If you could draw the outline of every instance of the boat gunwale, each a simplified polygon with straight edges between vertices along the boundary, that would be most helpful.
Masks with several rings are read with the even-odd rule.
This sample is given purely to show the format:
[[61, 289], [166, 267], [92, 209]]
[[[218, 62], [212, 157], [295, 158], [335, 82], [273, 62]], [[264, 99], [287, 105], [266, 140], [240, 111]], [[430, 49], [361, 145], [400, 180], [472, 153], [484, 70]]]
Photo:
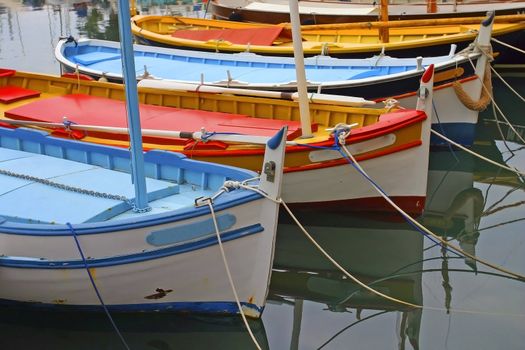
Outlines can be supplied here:
[[[390, 82], [417, 76], [423, 73], [424, 69], [419, 70], [417, 68], [401, 72], [357, 79], [340, 80], [325, 82], [307, 81], [308, 88], [316, 88], [320, 87], [330, 89], [336, 88], [357, 87], [382, 82]], [[292, 81], [284, 83], [252, 83], [235, 80], [227, 83], [221, 82], [205, 82], [203, 85], [246, 88], [274, 90], [292, 88], [295, 86]], [[477, 52], [469, 52], [468, 56], [458, 53], [454, 55], [447, 55], [432, 57], [424, 57], [431, 60], [438, 59], [443, 59], [442, 62], [434, 63], [436, 72], [463, 64], [476, 59], [480, 57], [481, 53]], [[76, 69], [76, 65], [66, 57], [64, 51], [68, 47], [62, 40], [56, 47], [55, 52], [55, 56], [59, 62], [70, 69]], [[112, 72], [105, 72], [82, 65], [81, 70], [86, 74], [118, 80], [122, 80], [122, 75], [116, 74]], [[79, 41], [78, 45], [90, 46], [93, 41], [93, 47], [102, 47], [107, 43], [108, 47], [115, 46], [111, 42], [107, 42], [100, 40], [87, 39]], [[159, 47], [151, 48], [145, 45], [134, 45], [143, 52], [155, 52], [155, 49], [160, 49], [168, 52], [173, 49]], [[183, 83], [198, 84], [194, 81], [177, 79], [164, 79], [159, 76], [159, 80], [171, 81]], [[328, 56], [330, 59], [343, 61], [348, 59], [337, 58]], [[262, 62], [266, 56], [257, 55]], [[372, 56], [370, 59], [376, 58], [380, 60], [382, 56]], [[387, 56], [387, 58], [391, 58], [396, 61], [398, 58]], [[400, 60], [412, 60], [409, 58], [400, 58]], [[238, 60], [234, 58], [230, 61], [240, 61], [243, 59]], [[413, 66], [418, 66], [415, 61]], [[247, 59], [242, 62], [250, 62]], [[359, 58], [355, 61], [362, 61]], [[141, 50], [148, 48], [150, 50]]]
[[[109, 233], [175, 222], [185, 220], [210, 214], [210, 209], [207, 205], [200, 207], [186, 207], [161, 213], [149, 214], [138, 217], [96, 222], [74, 223], [75, 230], [79, 235], [88, 234]], [[19, 140], [24, 137], [31, 142], [38, 142], [39, 146], [46, 145], [57, 146], [70, 149], [69, 145], [78, 150], [91, 151], [104, 154], [115, 158], [117, 153], [122, 157], [130, 153], [124, 149], [119, 147], [74, 141], [50, 136], [47, 132], [20, 128], [13, 129], [0, 127], [0, 138], [9, 137]], [[71, 229], [67, 224], [25, 223], [10, 221], [8, 217], [0, 216], [0, 232], [8, 234], [46, 236], [58, 236], [71, 235]], [[246, 190], [236, 190], [224, 194], [214, 201], [214, 210], [218, 212], [263, 198], [261, 194]], [[177, 158], [181, 160], [180, 169], [197, 171], [207, 162], [193, 160], [180, 153], [168, 151], [149, 151], [144, 154], [155, 156]], [[218, 164], [211, 164], [211, 168], [233, 171], [238, 174], [241, 180], [252, 178], [257, 174], [249, 170]], [[45, 153], [45, 147], [41, 147], [41, 153], [27, 151], [27, 152], [54, 157]], [[64, 157], [55, 157], [61, 159], [68, 159]], [[227, 178], [226, 174], [218, 174]], [[146, 155], [146, 164], [149, 159]], [[8, 147], [7, 149], [17, 149]]]

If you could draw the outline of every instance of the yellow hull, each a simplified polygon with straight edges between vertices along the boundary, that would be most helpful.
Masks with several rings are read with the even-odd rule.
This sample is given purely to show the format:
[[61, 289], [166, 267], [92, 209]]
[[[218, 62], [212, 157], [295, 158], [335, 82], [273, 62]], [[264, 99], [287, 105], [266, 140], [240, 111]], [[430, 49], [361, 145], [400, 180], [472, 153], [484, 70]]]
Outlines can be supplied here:
[[[465, 24], [461, 24], [461, 19], [455, 19], [454, 24], [418, 25], [418, 20], [406, 21], [408, 26], [398, 27], [392, 22], [395, 27], [389, 29], [389, 43], [382, 43], [378, 32], [385, 26], [373, 25], [369, 23], [354, 23], [346, 25], [330, 25], [302, 26], [303, 47], [305, 55], [317, 55], [327, 51], [332, 55], [341, 55], [371, 53], [376, 53], [382, 50], [388, 51], [407, 50], [425, 47], [448, 45], [455, 43], [470, 42], [476, 37], [481, 19], [477, 23], [473, 23], [472, 19], [464, 19]], [[280, 36], [276, 38], [271, 46], [235, 44], [227, 41], [219, 40], [200, 41], [173, 37], [173, 33], [178, 30], [240, 29], [268, 27], [270, 25], [233, 22], [228, 21], [162, 16], [139, 16], [132, 18], [132, 30], [134, 35], [142, 41], [152, 44], [210, 51], [233, 52], [249, 51], [255, 53], [270, 55], [293, 55], [293, 48], [288, 25], [282, 24], [283, 30]], [[521, 15], [505, 16], [509, 22], [495, 23], [492, 35], [496, 37], [524, 30], [525, 26], [525, 17]], [[428, 20], [421, 20], [422, 24], [428, 23]]]

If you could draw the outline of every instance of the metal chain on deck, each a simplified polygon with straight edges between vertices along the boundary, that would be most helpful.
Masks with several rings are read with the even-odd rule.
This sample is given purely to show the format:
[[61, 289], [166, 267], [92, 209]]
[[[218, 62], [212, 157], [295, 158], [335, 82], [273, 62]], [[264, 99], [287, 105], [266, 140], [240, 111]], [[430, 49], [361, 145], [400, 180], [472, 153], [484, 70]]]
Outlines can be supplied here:
[[0, 175], [4, 175], [30, 181], [42, 184], [60, 189], [67, 191], [78, 193], [100, 198], [110, 199], [117, 200], [125, 202], [131, 202], [127, 197], [91, 190], [81, 188], [67, 185], [56, 182], [50, 180], [44, 179], [29, 175], [16, 173], [8, 170], [0, 169]]

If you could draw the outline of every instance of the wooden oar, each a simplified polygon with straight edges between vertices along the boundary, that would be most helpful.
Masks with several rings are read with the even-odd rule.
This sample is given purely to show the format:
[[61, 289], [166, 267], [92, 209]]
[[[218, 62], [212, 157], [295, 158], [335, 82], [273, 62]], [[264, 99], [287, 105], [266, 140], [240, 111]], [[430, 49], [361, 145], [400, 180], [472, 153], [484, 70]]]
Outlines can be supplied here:
[[[144, 79], [137, 84], [141, 88], [149, 88], [170, 90], [177, 91], [184, 91], [227, 94], [260, 97], [276, 98], [289, 100], [298, 101], [299, 97], [298, 93], [259, 90], [236, 88], [230, 88], [196, 84], [176, 82], [168, 80]], [[313, 103], [359, 107], [367, 105], [373, 105], [377, 103], [360, 97], [345, 96], [316, 93], [308, 93], [308, 100]]]
[[[266, 136], [245, 135], [239, 134], [218, 133], [202, 131], [194, 132], [157, 130], [153, 129], [142, 129], [142, 136], [185, 139], [191, 139], [203, 141], [213, 140], [227, 142], [254, 144], [264, 145], [271, 138]], [[61, 123], [45, 122], [22, 120], [0, 119], [0, 123], [22, 126], [31, 126], [50, 129], [57, 129], [87, 131], [120, 134], [129, 134], [129, 129], [122, 127], [114, 127], [76, 124], [72, 123]], [[286, 145], [296, 145], [299, 143], [288, 141]]]

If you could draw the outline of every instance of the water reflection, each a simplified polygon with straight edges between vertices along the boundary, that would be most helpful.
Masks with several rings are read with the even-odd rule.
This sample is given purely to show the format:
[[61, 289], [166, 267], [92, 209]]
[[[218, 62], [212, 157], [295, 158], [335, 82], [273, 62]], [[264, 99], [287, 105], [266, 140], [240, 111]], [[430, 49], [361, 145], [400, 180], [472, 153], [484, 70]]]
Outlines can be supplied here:
[[[401, 221], [379, 221], [375, 218], [355, 217], [319, 212], [298, 213], [301, 220], [325, 249], [362, 281], [385, 293], [409, 302], [439, 308], [439, 313], [415, 310], [381, 298], [358, 287], [321, 256], [285, 216], [279, 228], [274, 271], [270, 288], [269, 301], [261, 322], [250, 322], [260, 343], [271, 349], [347, 348], [396, 349], [443, 348], [522, 348], [525, 337], [522, 318], [502, 313], [524, 313], [523, 284], [494, 275], [474, 261], [456, 255], [429, 240]], [[511, 172], [489, 166], [465, 153], [444, 151], [431, 153], [426, 212], [419, 220], [444, 238], [458, 244], [464, 250], [521, 273], [525, 264], [523, 249], [523, 228], [525, 196], [523, 179]], [[70, 1], [21, 1], [0, 2], [0, 66], [58, 74], [59, 70], [53, 55], [54, 45], [60, 36], [68, 35], [117, 40], [116, 0]], [[104, 315], [60, 314], [1, 308], [0, 313], [0, 349], [118, 349], [120, 344]], [[251, 341], [238, 318], [205, 318], [139, 314], [135, 315], [117, 315], [116, 320], [132, 348], [145, 349], [202, 348], [235, 349], [252, 348]], [[525, 170], [525, 151], [511, 131], [495, 122], [491, 109], [483, 113], [478, 128], [474, 150], [494, 160]], [[192, 2], [146, 0], [138, 2], [140, 13], [174, 14], [193, 10]], [[519, 124], [517, 129], [523, 133], [522, 105], [495, 81], [496, 100], [501, 100], [509, 117]], [[488, 316], [453, 314], [456, 308], [487, 311], [500, 314]], [[522, 76], [508, 80], [524, 95], [525, 85]]]
[[[51, 350], [68, 349], [87, 350], [124, 349], [120, 340], [108, 321], [104, 314], [83, 314], [34, 311], [3, 306], [0, 310], [0, 349], [34, 349]], [[207, 317], [183, 316], [166, 313], [157, 314], [124, 314], [114, 315], [114, 319], [130, 349], [159, 350], [184, 349], [252, 349], [253, 344], [239, 317]], [[261, 321], [250, 320], [250, 326], [258, 342], [264, 349], [268, 349], [264, 327]]]
[[[349, 320], [353, 318], [358, 323], [366, 321], [369, 317], [362, 316], [364, 311], [399, 312], [399, 321], [394, 327], [402, 345], [407, 340], [417, 349], [420, 327], [421, 311], [385, 299], [363, 289], [344, 275], [313, 247], [294, 223], [288, 223], [284, 218], [279, 226], [274, 265], [269, 299], [271, 303], [293, 305], [293, 327], [292, 344], [299, 344], [303, 302], [307, 300], [327, 305], [324, 310], [341, 313], [347, 313]], [[301, 222], [305, 224], [308, 231], [331, 256], [360, 280], [382, 293], [410, 303], [422, 305], [421, 275], [423, 264], [423, 236], [402, 223], [382, 222], [330, 213], [318, 213], [314, 219], [310, 213], [297, 212]], [[323, 347], [332, 341], [316, 345]], [[350, 332], [350, 326], [343, 331]]]

